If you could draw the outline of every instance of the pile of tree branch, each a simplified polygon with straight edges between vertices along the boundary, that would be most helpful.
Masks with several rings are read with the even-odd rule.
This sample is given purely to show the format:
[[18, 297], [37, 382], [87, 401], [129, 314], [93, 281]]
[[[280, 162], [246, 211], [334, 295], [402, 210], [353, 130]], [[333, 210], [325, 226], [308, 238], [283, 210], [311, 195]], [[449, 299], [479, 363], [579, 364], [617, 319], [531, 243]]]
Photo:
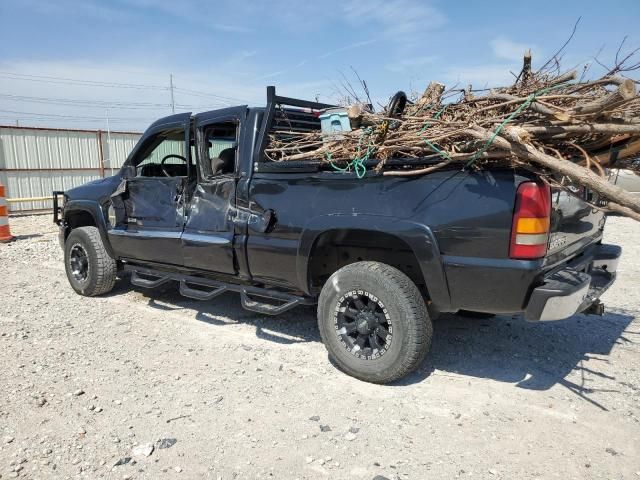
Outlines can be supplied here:
[[[380, 113], [372, 113], [360, 105], [352, 105], [348, 111], [353, 130], [333, 137], [317, 132], [273, 136], [265, 154], [274, 161], [312, 160], [330, 163], [335, 169], [355, 170], [366, 161], [377, 160], [376, 171], [386, 176], [407, 176], [422, 175], [444, 168], [482, 168], [492, 164], [507, 165], [532, 170], [550, 184], [562, 186], [567, 179], [598, 193], [601, 200], [609, 201], [605, 208], [601, 202], [597, 207], [616, 211], [640, 220], [640, 200], [607, 181], [605, 170], [611, 161], [620, 162], [640, 155], [640, 98], [637, 94], [636, 81], [622, 76], [620, 65], [597, 80], [577, 81], [577, 72], [555, 73], [545, 71], [531, 72], [531, 55], [526, 54], [522, 71], [512, 86], [488, 90], [478, 97], [471, 89], [446, 91], [442, 84], [432, 82], [420, 97], [409, 103], [401, 113], [392, 108]], [[416, 159], [424, 160], [420, 168], [416, 168]], [[406, 165], [398, 161], [388, 159], [407, 159]]]

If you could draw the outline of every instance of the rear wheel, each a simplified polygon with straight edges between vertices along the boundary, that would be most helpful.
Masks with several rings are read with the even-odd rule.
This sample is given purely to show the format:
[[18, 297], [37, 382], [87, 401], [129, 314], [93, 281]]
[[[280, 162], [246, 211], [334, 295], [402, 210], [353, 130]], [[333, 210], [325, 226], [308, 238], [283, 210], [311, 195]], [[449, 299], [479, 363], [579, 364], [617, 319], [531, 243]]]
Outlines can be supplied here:
[[421, 363], [429, 349], [432, 335], [432, 327], [423, 298], [415, 284], [403, 273], [391, 266], [377, 262], [366, 261], [348, 265], [335, 272], [324, 285], [318, 302], [318, 321], [321, 336], [331, 358], [338, 367], [350, 375], [365, 381], [377, 383], [387, 383], [400, 378], [412, 371]]
[[86, 296], [93, 296], [107, 293], [113, 289], [116, 279], [117, 265], [115, 260], [111, 258], [104, 247], [99, 231], [96, 227], [81, 227], [73, 230], [65, 241], [65, 269], [70, 285], [78, 294]]

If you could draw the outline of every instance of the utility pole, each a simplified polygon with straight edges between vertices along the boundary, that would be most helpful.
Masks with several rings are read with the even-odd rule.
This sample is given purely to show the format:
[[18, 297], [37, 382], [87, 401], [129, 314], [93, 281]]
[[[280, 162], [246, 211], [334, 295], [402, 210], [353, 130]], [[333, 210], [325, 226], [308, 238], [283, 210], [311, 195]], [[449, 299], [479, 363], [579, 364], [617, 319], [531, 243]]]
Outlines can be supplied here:
[[107, 129], [107, 141], [106, 156], [106, 160], [108, 163], [111, 170], [111, 175], [113, 176], [114, 175], [114, 171], [113, 166], [111, 161], [110, 150], [111, 137], [110, 133], [109, 112], [108, 108], [105, 112], [106, 117]]
[[171, 101], [171, 105], [172, 113], [175, 113], [174, 91], [173, 79], [173, 75], [171, 74], [170, 74], [170, 89]]

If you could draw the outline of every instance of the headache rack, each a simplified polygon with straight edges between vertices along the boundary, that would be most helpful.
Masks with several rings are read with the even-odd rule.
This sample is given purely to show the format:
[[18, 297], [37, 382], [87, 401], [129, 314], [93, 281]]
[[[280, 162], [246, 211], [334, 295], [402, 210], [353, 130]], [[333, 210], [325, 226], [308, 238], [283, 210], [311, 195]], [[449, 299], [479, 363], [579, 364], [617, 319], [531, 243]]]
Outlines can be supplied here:
[[[321, 125], [319, 117], [322, 110], [330, 108], [336, 108], [338, 106], [286, 97], [277, 96], [275, 86], [267, 86], [267, 103], [263, 119], [258, 136], [257, 147], [254, 156], [253, 166], [254, 172], [273, 173], [310, 173], [329, 168], [326, 162], [318, 160], [304, 160], [279, 162], [270, 160], [265, 156], [264, 151], [268, 146], [270, 134], [285, 139], [293, 133], [304, 132], [321, 131]], [[436, 164], [444, 160], [438, 155], [430, 155], [426, 157], [410, 158], [390, 158], [385, 161], [385, 167], [413, 167]], [[377, 166], [380, 160], [376, 158], [370, 158], [362, 163], [368, 170]]]
[[275, 86], [267, 86], [267, 103], [261, 127], [259, 132], [256, 153], [254, 160], [254, 170], [259, 171], [277, 171], [290, 170], [301, 171], [318, 170], [318, 162], [288, 162], [284, 164], [268, 161], [263, 154], [269, 142], [269, 135], [275, 135], [282, 138], [286, 138], [287, 134], [317, 131], [321, 130], [319, 115], [322, 110], [329, 108], [333, 108], [337, 106], [328, 104], [286, 97], [276, 95]]

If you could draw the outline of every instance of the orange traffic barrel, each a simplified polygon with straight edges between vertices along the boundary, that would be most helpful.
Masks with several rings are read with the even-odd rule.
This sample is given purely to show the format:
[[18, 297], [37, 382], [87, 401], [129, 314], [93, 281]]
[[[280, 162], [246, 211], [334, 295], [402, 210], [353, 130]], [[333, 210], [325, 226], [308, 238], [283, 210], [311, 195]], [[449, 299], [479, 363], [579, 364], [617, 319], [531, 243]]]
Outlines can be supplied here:
[[5, 187], [0, 183], [0, 242], [4, 243], [13, 240], [14, 237], [11, 235], [10, 228], [8, 220], [8, 208], [5, 196]]

